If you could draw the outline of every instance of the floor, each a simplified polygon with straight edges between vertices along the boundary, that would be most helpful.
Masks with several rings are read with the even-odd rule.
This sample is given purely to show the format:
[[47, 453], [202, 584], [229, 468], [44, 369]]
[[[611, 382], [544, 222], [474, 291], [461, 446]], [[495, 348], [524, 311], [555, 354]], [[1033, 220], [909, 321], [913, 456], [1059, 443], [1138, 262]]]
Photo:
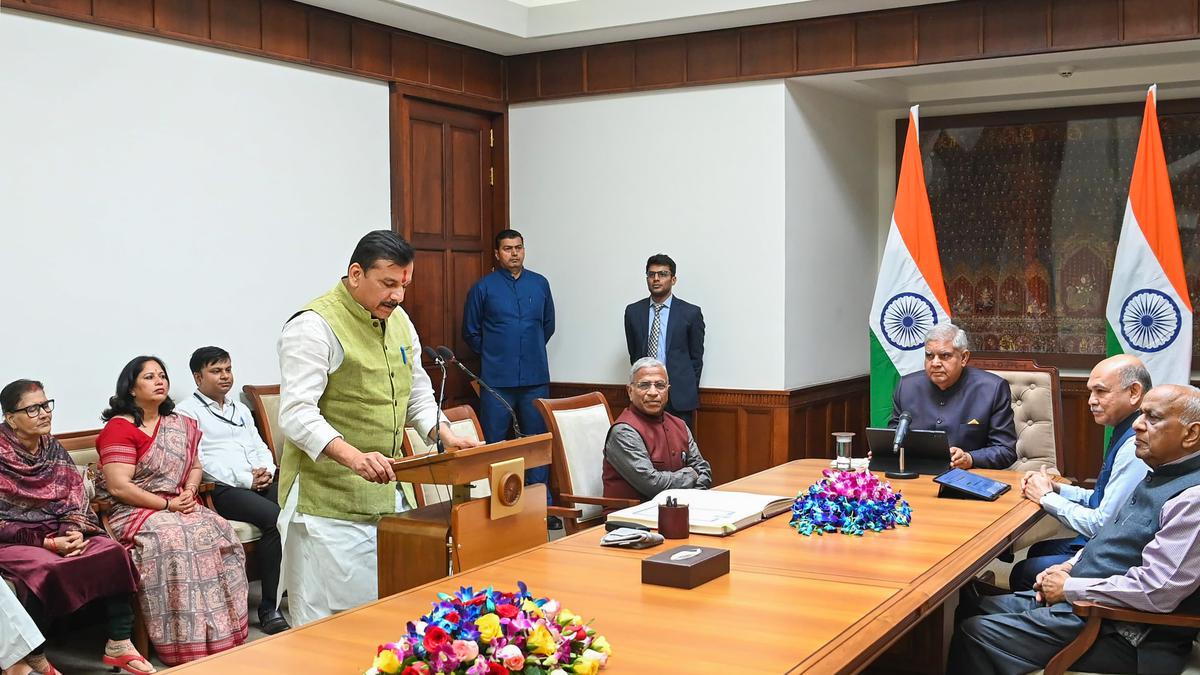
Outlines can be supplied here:
[[[97, 614], [95, 620], [82, 625], [55, 627], [56, 634], [49, 636], [46, 650], [47, 656], [52, 664], [65, 675], [100, 675], [110, 673], [109, 668], [100, 662], [106, 640], [102, 615]], [[253, 641], [265, 637], [257, 625], [257, 608], [261, 595], [261, 584], [257, 581], [250, 583], [249, 592], [250, 623], [248, 641]], [[167, 667], [160, 661], [152, 656], [151, 663], [161, 671]], [[283, 613], [287, 614], [285, 597]]]

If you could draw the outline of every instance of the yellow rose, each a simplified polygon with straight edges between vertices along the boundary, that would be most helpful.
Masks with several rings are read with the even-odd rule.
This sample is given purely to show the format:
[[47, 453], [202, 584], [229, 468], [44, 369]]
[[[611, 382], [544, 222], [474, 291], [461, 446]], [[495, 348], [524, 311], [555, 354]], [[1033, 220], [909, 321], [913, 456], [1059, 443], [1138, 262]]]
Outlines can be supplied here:
[[522, 610], [524, 611], [533, 617], [540, 618], [544, 615], [538, 605], [531, 600], [525, 599], [522, 605]]
[[592, 648], [606, 655], [612, 655], [612, 648], [604, 636], [599, 636], [594, 639], [592, 643]]
[[598, 661], [591, 659], [580, 659], [575, 662], [572, 667], [572, 672], [578, 675], [595, 675], [599, 672], [600, 665]]
[[480, 633], [480, 640], [485, 643], [490, 643], [495, 639], [502, 636], [502, 630], [500, 624], [500, 618], [494, 613], [488, 613], [478, 618], [475, 623]]
[[527, 647], [535, 654], [544, 656], [548, 656], [555, 653], [556, 649], [556, 643], [553, 636], [543, 623], [538, 622], [528, 636], [526, 642]]
[[372, 666], [382, 673], [390, 675], [397, 673], [402, 663], [391, 649], [383, 649], [377, 656]]
[[563, 626], [581, 623], [582, 621], [581, 617], [564, 608], [562, 609], [557, 618], [558, 623]]

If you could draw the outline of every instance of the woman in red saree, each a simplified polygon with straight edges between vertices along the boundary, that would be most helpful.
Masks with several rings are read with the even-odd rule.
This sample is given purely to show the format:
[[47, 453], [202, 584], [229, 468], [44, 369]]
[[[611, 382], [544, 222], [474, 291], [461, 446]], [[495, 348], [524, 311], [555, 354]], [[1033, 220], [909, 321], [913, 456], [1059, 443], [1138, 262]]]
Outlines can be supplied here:
[[[0, 406], [5, 416], [0, 428], [0, 574], [15, 582], [23, 605], [43, 633], [52, 619], [70, 614], [93, 600], [103, 599], [108, 612], [108, 640], [102, 660], [135, 675], [156, 672], [131, 644], [133, 594], [137, 587], [137, 578], [126, 550], [104, 534], [86, 499], [83, 480], [69, 454], [51, 434], [53, 400], [47, 398], [42, 383], [32, 380], [17, 380], [0, 389]], [[57, 672], [45, 657], [43, 643], [5, 672], [20, 675], [30, 672], [52, 674]]]
[[101, 488], [116, 501], [108, 522], [116, 539], [129, 549], [141, 579], [139, 601], [152, 644], [164, 664], [177, 665], [243, 644], [248, 634], [247, 584], [243, 546], [227, 521], [198, 503], [196, 495], [202, 474], [197, 452], [201, 434], [194, 420], [173, 413], [174, 405], [168, 396], [169, 382], [162, 360], [151, 356], [138, 356], [125, 366], [118, 379], [116, 391], [102, 417], [107, 422], [97, 441], [103, 476]]

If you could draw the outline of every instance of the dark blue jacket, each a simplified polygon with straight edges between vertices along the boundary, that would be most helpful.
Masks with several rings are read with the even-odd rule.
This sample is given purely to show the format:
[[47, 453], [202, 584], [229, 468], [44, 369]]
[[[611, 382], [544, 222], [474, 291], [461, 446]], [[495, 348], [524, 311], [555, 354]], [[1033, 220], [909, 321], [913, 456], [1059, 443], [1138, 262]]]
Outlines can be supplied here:
[[894, 393], [892, 416], [888, 426], [895, 427], [902, 411], [908, 411], [912, 416], [911, 428], [921, 430], [939, 430], [947, 432], [950, 447], [958, 447], [971, 454], [974, 468], [1006, 469], [1016, 461], [1016, 437], [1011, 402], [1011, 389], [1007, 381], [995, 374], [968, 366], [954, 385], [944, 391], [931, 382], [923, 370], [903, 376]]
[[[698, 408], [698, 386], [703, 366], [705, 324], [700, 307], [682, 300], [676, 296], [672, 298], [666, 338], [666, 363], [670, 385], [669, 401], [676, 411], [689, 411]], [[646, 355], [649, 326], [650, 298], [648, 297], [626, 306], [624, 321], [627, 346], [631, 364]]]
[[513, 387], [546, 384], [549, 380], [546, 346], [555, 329], [554, 305], [548, 280], [543, 276], [526, 268], [516, 280], [505, 270], [499, 269], [483, 277], [469, 290], [464, 307], [462, 334], [467, 344], [482, 357], [480, 377], [493, 387]]

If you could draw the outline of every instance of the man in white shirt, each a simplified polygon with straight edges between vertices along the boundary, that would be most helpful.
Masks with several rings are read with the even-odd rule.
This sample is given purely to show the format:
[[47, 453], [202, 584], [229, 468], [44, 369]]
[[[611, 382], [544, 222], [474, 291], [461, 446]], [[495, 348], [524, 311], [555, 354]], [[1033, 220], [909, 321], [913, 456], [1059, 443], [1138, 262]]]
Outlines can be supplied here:
[[412, 322], [399, 306], [413, 277], [414, 250], [403, 238], [385, 229], [366, 234], [353, 251], [347, 273], [330, 291], [310, 302], [286, 322], [278, 343], [281, 377], [280, 422], [287, 439], [280, 462], [280, 491], [284, 501], [279, 520], [284, 552], [281, 588], [288, 589], [291, 617], [298, 626], [378, 598], [376, 528], [380, 516], [406, 509], [390, 465], [400, 455], [405, 426], [411, 426], [432, 445], [435, 428], [446, 447], [474, 447], [483, 443], [456, 436], [437, 406], [431, 381], [420, 363], [422, 349]]
[[205, 481], [215, 483], [211, 496], [215, 510], [224, 518], [252, 523], [262, 534], [255, 547], [263, 595], [258, 610], [260, 626], [264, 633], [276, 634], [291, 627], [277, 607], [277, 600], [282, 550], [277, 523], [279, 515], [278, 484], [275, 478], [276, 466], [273, 455], [257, 431], [249, 409], [229, 395], [234, 383], [230, 354], [222, 348], [209, 346], [197, 349], [190, 358], [190, 366], [198, 390], [177, 405], [176, 412], [195, 419], [202, 433], [199, 450]]
[[1015, 565], [1010, 575], [1010, 589], [1015, 592], [1032, 589], [1038, 575], [1047, 568], [1067, 561], [1113, 517], [1148, 471], [1147, 465], [1136, 456], [1133, 425], [1144, 396], [1152, 387], [1151, 376], [1141, 360], [1131, 355], [1117, 355], [1100, 361], [1093, 369], [1087, 382], [1089, 408], [1096, 422], [1113, 430], [1094, 489], [1088, 489], [1056, 482], [1044, 471], [1027, 473], [1021, 482], [1024, 496], [1040, 505], [1063, 524], [1077, 532], [1079, 537], [1041, 541], [1030, 547], [1027, 558]]

